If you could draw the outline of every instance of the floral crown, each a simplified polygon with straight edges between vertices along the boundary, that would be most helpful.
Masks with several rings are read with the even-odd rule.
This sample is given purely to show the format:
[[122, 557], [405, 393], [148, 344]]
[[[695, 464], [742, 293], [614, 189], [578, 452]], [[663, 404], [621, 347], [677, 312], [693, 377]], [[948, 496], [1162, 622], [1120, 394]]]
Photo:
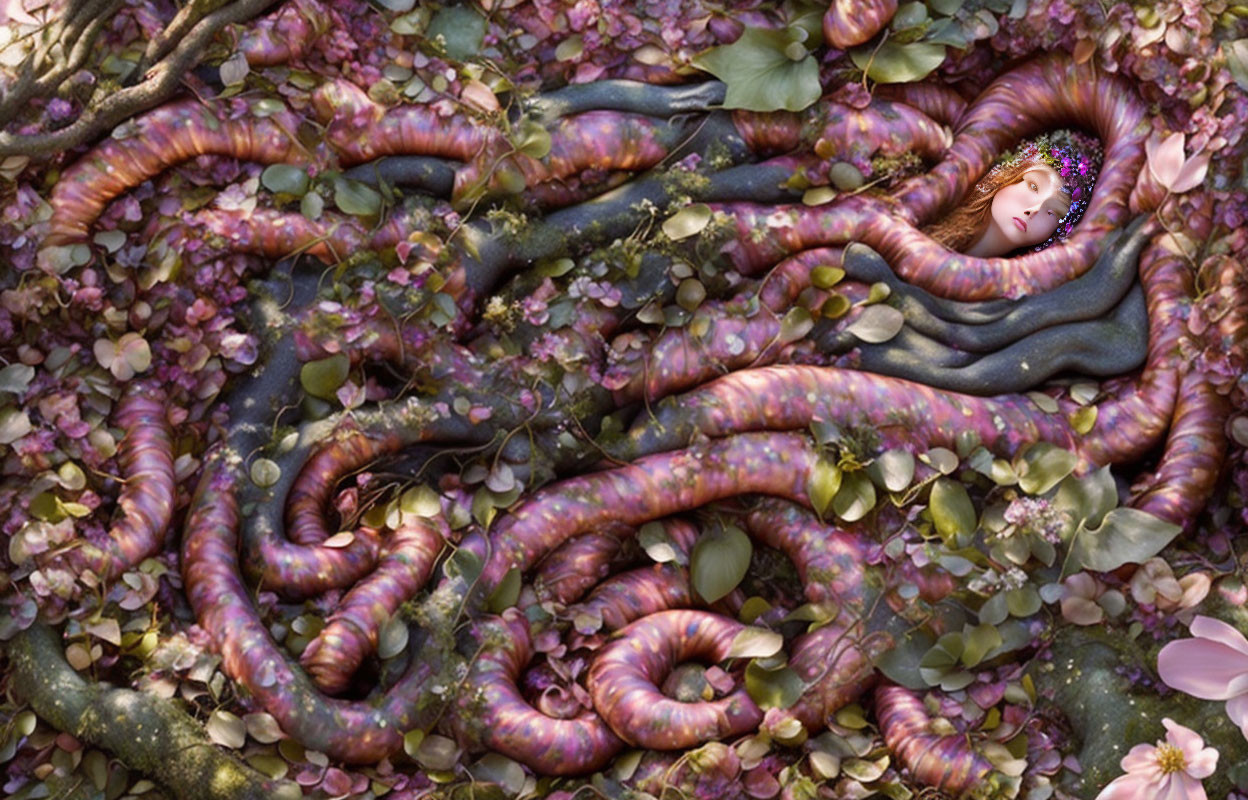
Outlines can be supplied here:
[[1016, 151], [1007, 151], [989, 173], [986, 178], [1022, 163], [1043, 163], [1053, 168], [1062, 178], [1062, 190], [1071, 198], [1070, 210], [1060, 219], [1054, 234], [1044, 242], [1034, 247], [1036, 251], [1042, 250], [1068, 235], [1082, 216], [1091, 199], [1092, 191], [1102, 164], [1103, 150], [1099, 140], [1082, 132], [1065, 129], [1059, 129], [1022, 142]]

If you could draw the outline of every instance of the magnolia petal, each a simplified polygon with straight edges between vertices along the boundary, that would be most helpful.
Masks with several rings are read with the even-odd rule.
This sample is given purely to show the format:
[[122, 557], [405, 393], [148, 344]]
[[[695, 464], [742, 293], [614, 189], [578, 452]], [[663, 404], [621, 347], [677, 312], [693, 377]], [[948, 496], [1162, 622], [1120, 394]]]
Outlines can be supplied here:
[[1149, 168], [1156, 180], [1167, 189], [1171, 189], [1184, 163], [1184, 150], [1185, 138], [1184, 134], [1177, 132], [1172, 134], [1158, 145], [1152, 138], [1146, 143], [1147, 160]]
[[1153, 797], [1153, 793], [1156, 789], [1156, 783], [1138, 774], [1127, 774], [1116, 779], [1109, 784], [1097, 795], [1096, 800], [1138, 800], [1145, 797]]
[[1198, 186], [1204, 181], [1210, 161], [1210, 154], [1201, 154], [1185, 161], [1170, 189], [1176, 194], [1184, 193]]
[[1214, 747], [1206, 747], [1199, 750], [1194, 754], [1188, 757], [1186, 773], [1194, 779], [1203, 779], [1209, 777], [1215, 772], [1219, 756], [1219, 752]]
[[1231, 698], [1227, 701], [1226, 708], [1227, 713], [1232, 722], [1240, 728], [1242, 733], [1247, 740], [1248, 738], [1248, 693], [1243, 693]]
[[1150, 797], [1156, 800], [1207, 800], [1207, 796], [1200, 781], [1189, 776], [1184, 771], [1166, 774], [1154, 795], [1141, 795], [1141, 798]]
[[1241, 692], [1231, 689], [1232, 682], [1248, 675], [1248, 656], [1217, 642], [1206, 639], [1185, 639], [1168, 643], [1158, 655], [1158, 672], [1163, 681], [1171, 687], [1201, 699], [1216, 700], [1225, 700]]
[[1156, 747], [1148, 744], [1136, 744], [1120, 762], [1121, 769], [1129, 773], [1139, 773], [1156, 766]]
[[1248, 657], [1248, 641], [1243, 634], [1234, 627], [1218, 619], [1202, 615], [1195, 617], [1189, 629], [1193, 636], [1216, 641], [1238, 651]]
[[1167, 731], [1167, 741], [1182, 751], [1189, 760], [1204, 747], [1203, 738], [1194, 731], [1168, 718], [1164, 718], [1163, 725]]

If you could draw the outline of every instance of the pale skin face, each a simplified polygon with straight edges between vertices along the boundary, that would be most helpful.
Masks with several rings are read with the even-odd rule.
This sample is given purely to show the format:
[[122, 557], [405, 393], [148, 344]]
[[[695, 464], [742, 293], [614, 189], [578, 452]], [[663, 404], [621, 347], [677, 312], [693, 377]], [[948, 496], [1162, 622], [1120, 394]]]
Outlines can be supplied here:
[[1069, 201], [1063, 192], [1060, 176], [1050, 168], [1038, 167], [1025, 173], [1021, 181], [1001, 188], [994, 197], [991, 206], [988, 228], [967, 254], [978, 257], [994, 257], [1003, 255], [1015, 249], [1037, 245], [1048, 239], [1056, 230], [1058, 222], [1069, 208]]

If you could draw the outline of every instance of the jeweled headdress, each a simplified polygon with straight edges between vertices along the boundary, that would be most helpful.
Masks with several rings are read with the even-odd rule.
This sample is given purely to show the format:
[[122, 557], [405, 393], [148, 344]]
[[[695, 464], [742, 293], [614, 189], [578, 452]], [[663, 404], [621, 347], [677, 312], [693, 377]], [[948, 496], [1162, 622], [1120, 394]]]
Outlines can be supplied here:
[[989, 176], [1022, 163], [1044, 163], [1056, 170], [1063, 181], [1062, 189], [1071, 199], [1070, 210], [1060, 219], [1053, 236], [1033, 248], [1038, 251], [1067, 236], [1082, 216], [1091, 199], [1092, 191], [1102, 164], [1103, 150], [1099, 140], [1082, 132], [1065, 129], [1059, 129], [1022, 142], [1017, 150], [1004, 153], [982, 183], [987, 184]]

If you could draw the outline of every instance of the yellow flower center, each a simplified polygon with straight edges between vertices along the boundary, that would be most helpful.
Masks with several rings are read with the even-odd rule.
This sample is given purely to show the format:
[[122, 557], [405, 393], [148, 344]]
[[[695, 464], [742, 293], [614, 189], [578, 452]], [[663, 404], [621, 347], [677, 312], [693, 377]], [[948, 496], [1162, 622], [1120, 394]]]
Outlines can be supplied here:
[[1185, 770], [1187, 765], [1185, 756], [1181, 750], [1173, 745], [1167, 743], [1157, 746], [1157, 763], [1163, 774], [1166, 774]]

